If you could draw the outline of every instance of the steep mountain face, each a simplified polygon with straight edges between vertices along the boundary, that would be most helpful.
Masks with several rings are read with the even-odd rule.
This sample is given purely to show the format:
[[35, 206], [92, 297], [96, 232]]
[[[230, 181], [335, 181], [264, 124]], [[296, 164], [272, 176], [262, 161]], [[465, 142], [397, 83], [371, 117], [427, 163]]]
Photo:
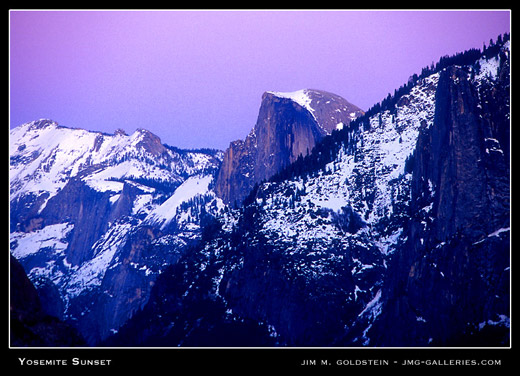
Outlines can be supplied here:
[[185, 152], [163, 145], [158, 137], [141, 128], [129, 137], [121, 130], [112, 135], [62, 127], [51, 121], [41, 120], [14, 128], [10, 134], [11, 252], [22, 264], [30, 278], [45, 298], [42, 304], [54, 308], [55, 316], [74, 324], [91, 345], [118, 329], [147, 300], [155, 278], [165, 266], [174, 261], [186, 246], [200, 238], [200, 211], [215, 214], [223, 205], [208, 189], [220, 164], [220, 153]]
[[258, 117], [256, 124], [246, 139], [232, 142], [225, 153], [222, 167], [218, 176], [215, 188], [217, 195], [227, 203], [241, 202], [253, 187], [257, 183], [269, 178], [285, 166], [295, 161], [299, 155], [305, 155], [309, 153], [317, 142], [333, 130], [347, 125], [353, 120], [364, 112], [337, 95], [317, 90], [301, 90], [296, 92], [287, 93], [267, 92], [263, 95]]
[[510, 230], [509, 169], [509, 140], [504, 130], [509, 128], [509, 110], [503, 106], [503, 99], [509, 91], [509, 66], [507, 60], [496, 59], [481, 62], [487, 67], [495, 62], [497, 68], [490, 76], [475, 75], [465, 67], [452, 67], [441, 73], [436, 98], [435, 126], [420, 135], [415, 152], [411, 197], [411, 212], [415, 214], [411, 221], [406, 244], [393, 261], [393, 275], [389, 275], [388, 291], [386, 308], [378, 324], [377, 341], [384, 344], [487, 346], [508, 344], [508, 337], [510, 284], [509, 259]]
[[[509, 220], [509, 111], [509, 46], [508, 41], [496, 48], [497, 54], [483, 55], [463, 66], [450, 65], [417, 80], [407, 93], [393, 99], [394, 105], [359, 119], [320, 142], [314, 153], [290, 166], [276, 177], [256, 187], [238, 209], [226, 211], [205, 228], [205, 241], [181, 257], [157, 279], [149, 303], [108, 341], [109, 345], [141, 344], [163, 346], [187, 346], [201, 343], [215, 345], [296, 346], [505, 346], [509, 340], [510, 225]], [[240, 328], [251, 334], [246, 342], [238, 334]]]

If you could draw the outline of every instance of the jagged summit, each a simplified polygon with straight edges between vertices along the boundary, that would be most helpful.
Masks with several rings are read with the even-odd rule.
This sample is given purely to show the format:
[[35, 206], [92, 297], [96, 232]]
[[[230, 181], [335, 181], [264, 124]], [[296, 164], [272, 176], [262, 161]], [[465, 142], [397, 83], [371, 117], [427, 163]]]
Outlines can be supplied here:
[[158, 156], [166, 152], [166, 148], [162, 143], [160, 138], [156, 135], [146, 129], [138, 128], [131, 137], [132, 138], [137, 141], [136, 146], [141, 147], [148, 152], [154, 155]]

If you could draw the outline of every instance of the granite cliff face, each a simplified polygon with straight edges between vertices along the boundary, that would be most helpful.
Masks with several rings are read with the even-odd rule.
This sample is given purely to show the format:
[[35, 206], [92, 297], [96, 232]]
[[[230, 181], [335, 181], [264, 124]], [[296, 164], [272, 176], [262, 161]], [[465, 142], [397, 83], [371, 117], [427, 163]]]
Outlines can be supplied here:
[[388, 273], [385, 309], [372, 330], [376, 344], [422, 346], [434, 345], [475, 346], [508, 345], [509, 341], [510, 283], [510, 197], [509, 136], [509, 110], [503, 104], [509, 90], [509, 64], [507, 59], [497, 59], [498, 67], [494, 79], [473, 74], [467, 67], [450, 67], [440, 75], [436, 98], [436, 109], [433, 127], [421, 133], [415, 149], [411, 196], [412, 217], [407, 233], [408, 237], [402, 251], [395, 255], [391, 269], [394, 273]]
[[221, 169], [216, 182], [215, 190], [218, 196], [222, 198], [224, 202], [240, 204], [255, 184], [269, 178], [285, 166], [295, 161], [300, 155], [304, 156], [311, 152], [316, 143], [332, 131], [346, 126], [357, 117], [363, 114], [362, 110], [337, 95], [323, 91], [313, 90], [301, 90], [293, 93], [267, 92], [263, 94], [257, 122], [252, 130], [245, 140], [233, 141], [225, 153]]

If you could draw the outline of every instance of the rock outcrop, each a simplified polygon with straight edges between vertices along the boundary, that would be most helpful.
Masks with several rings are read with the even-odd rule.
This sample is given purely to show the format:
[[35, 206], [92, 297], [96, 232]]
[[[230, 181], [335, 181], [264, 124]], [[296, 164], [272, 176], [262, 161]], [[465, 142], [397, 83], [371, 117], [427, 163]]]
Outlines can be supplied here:
[[38, 292], [27, 276], [21, 264], [12, 256], [10, 256], [10, 343], [12, 347], [33, 346], [45, 347], [74, 346], [85, 346], [86, 343], [74, 328], [48, 313], [42, 305]]
[[299, 155], [306, 155], [311, 152], [315, 144], [325, 136], [334, 130], [346, 126], [364, 112], [339, 96], [324, 91], [312, 90], [301, 90], [296, 92], [289, 93], [267, 92], [263, 94], [257, 122], [252, 130], [245, 140], [239, 140], [231, 143], [225, 154], [220, 172], [216, 182], [215, 191], [226, 203], [235, 203], [240, 204], [255, 184], [269, 178], [285, 166], [295, 161]]

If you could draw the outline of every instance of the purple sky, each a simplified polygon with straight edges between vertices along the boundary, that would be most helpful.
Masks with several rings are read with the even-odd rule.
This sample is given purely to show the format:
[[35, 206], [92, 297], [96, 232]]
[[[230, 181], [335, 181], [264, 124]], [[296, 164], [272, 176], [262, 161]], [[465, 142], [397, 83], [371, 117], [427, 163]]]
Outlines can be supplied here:
[[408, 77], [445, 55], [450, 55], [471, 48], [480, 48], [499, 35], [510, 31], [510, 11], [10, 11], [10, 127], [41, 118], [49, 118], [63, 125], [113, 133], [119, 127], [131, 134], [136, 128], [145, 128], [158, 135], [164, 143], [184, 148], [205, 147], [225, 149], [231, 141], [245, 137], [256, 122], [262, 94], [266, 91], [293, 91], [305, 88], [321, 89], [335, 93], [365, 110], [406, 82]]

